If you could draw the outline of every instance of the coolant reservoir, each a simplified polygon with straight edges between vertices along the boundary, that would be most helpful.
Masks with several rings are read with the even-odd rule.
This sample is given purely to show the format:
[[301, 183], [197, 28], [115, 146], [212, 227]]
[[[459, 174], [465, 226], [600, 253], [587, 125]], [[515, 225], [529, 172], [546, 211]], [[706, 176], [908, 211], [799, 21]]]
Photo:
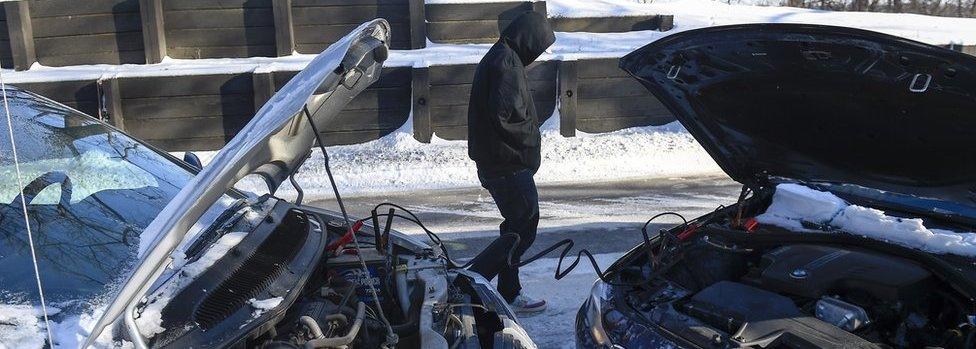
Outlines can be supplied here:
[[854, 331], [869, 323], [870, 321], [865, 310], [857, 305], [851, 304], [835, 298], [825, 297], [817, 301], [815, 308], [815, 315], [818, 319], [836, 326], [850, 332]]

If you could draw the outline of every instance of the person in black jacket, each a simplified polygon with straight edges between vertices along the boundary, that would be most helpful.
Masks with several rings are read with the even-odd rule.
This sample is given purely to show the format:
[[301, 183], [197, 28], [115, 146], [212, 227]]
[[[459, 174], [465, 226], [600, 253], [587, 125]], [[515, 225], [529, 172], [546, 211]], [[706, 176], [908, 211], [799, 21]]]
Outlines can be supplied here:
[[[556, 39], [545, 16], [535, 12], [526, 12], [515, 19], [503, 32], [500, 39], [491, 48], [478, 65], [473, 81], [468, 112], [468, 149], [470, 158], [475, 161], [481, 185], [490, 192], [504, 220], [499, 227], [502, 235], [514, 233], [519, 235], [520, 241], [514, 252], [513, 262], [517, 262], [535, 239], [539, 216], [538, 196], [534, 177], [541, 163], [539, 122], [526, 75], [526, 67], [541, 55]], [[545, 300], [536, 300], [522, 294], [517, 268], [506, 265], [489, 268], [477, 265], [471, 268], [490, 279], [498, 275], [498, 290], [515, 311], [522, 313], [541, 311], [546, 308]]]

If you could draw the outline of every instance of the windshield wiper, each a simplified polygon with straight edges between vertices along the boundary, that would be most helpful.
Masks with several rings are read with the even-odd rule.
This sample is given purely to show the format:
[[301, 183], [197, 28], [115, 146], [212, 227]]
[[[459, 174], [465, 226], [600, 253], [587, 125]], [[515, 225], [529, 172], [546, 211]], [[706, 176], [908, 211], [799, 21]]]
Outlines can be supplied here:
[[199, 257], [200, 253], [204, 251], [206, 247], [216, 242], [221, 237], [244, 216], [245, 208], [249, 207], [253, 204], [264, 201], [263, 198], [256, 202], [252, 203], [246, 198], [240, 198], [223, 211], [215, 219], [205, 230], [200, 233], [198, 237], [185, 251], [186, 259], [187, 263], [194, 261]]

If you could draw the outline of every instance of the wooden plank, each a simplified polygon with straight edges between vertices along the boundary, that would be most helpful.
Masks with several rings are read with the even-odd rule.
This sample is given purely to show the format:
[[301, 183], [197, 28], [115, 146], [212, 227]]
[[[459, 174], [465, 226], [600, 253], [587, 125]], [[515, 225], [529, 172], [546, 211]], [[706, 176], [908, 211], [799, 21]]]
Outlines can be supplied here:
[[166, 30], [189, 29], [224, 28], [269, 27], [275, 26], [276, 14], [272, 8], [223, 8], [219, 9], [202, 9], [171, 11], [165, 11]]
[[405, 0], [293, 0], [293, 7], [308, 7], [331, 6], [348, 6], [371, 5], [402, 5]]
[[654, 30], [662, 30], [662, 25], [668, 16], [652, 15], [645, 16], [602, 17], [584, 17], [580, 18], [560, 17], [553, 18], [550, 20], [554, 30], [560, 32], [585, 32], [608, 33], [637, 31]]
[[431, 141], [433, 133], [431, 114], [429, 103], [430, 91], [429, 69], [426, 67], [412, 69], [412, 106], [413, 120], [414, 138], [420, 142], [427, 143]]
[[463, 43], [495, 43], [500, 35], [500, 31], [499, 27], [504, 28], [511, 22], [507, 21], [500, 22], [491, 20], [475, 21], [428, 22], [426, 28], [428, 38], [433, 42], [450, 44]]
[[620, 98], [615, 98], [580, 100], [578, 102], [578, 116], [580, 119], [589, 118], [614, 118], [620, 116], [630, 116], [651, 115], [670, 114], [667, 108], [659, 101], [653, 98], [639, 98], [624, 97]]
[[248, 115], [254, 113], [253, 99], [251, 95], [244, 95], [228, 94], [226, 95], [173, 96], [150, 98], [134, 98], [124, 99], [122, 103], [123, 114], [130, 120], [135, 120], [169, 118], [212, 117], [224, 115]]
[[[70, 80], [66, 81], [49, 82], [19, 83], [15, 85], [22, 89], [39, 94], [46, 97], [62, 103], [73, 101], [83, 101], [96, 103], [98, 96], [97, 88], [95, 80]], [[97, 110], [92, 111], [96, 111], [90, 115], [97, 115]]]
[[651, 96], [650, 92], [632, 77], [618, 77], [616, 78], [608, 78], [600, 79], [592, 78], [579, 80], [578, 94], [580, 99], [594, 99], [618, 97], [638, 97]]
[[167, 48], [164, 21], [163, 5], [162, 4], [163, 0], [140, 0], [140, 16], [142, 24], [143, 43], [145, 54], [145, 63], [149, 64], [160, 63], [163, 58], [167, 56]]
[[226, 144], [227, 140], [223, 137], [205, 137], [203, 138], [182, 138], [160, 139], [142, 139], [146, 142], [166, 151], [206, 151], [219, 150]]
[[[456, 64], [454, 65], [436, 65], [430, 67], [430, 77], [432, 85], [445, 85], [470, 84], [473, 80], [477, 64]], [[557, 72], [558, 62], [554, 61], [540, 61], [532, 64], [527, 68], [526, 73], [527, 78], [531, 81], [547, 81], [554, 82], [556, 78]]]
[[462, 125], [463, 126], [434, 126], [433, 133], [437, 135], [439, 138], [449, 140], [463, 140], [467, 139], [467, 127]]
[[619, 60], [615, 58], [610, 59], [589, 59], [577, 61], [578, 75], [579, 79], [619, 77], [629, 77], [626, 72], [619, 68]]
[[322, 132], [324, 141], [327, 146], [343, 145], [358, 144], [378, 139], [391, 133], [396, 130], [395, 129], [373, 130], [349, 131], [339, 132]]
[[377, 18], [383, 18], [392, 23], [408, 23], [410, 15], [408, 11], [408, 7], [403, 4], [396, 5], [382, 5], [338, 6], [316, 7], [304, 7], [293, 11], [295, 24], [299, 25], [320, 24], [324, 23], [333, 24], [354, 24], [358, 25], [370, 20]]
[[273, 0], [274, 23], [276, 36], [275, 37], [276, 47], [278, 56], [287, 56], [292, 55], [295, 51], [294, 23], [291, 5], [291, 0]]
[[10, 48], [9, 36], [7, 27], [6, 14], [4, 10], [4, 6], [0, 6], [0, 67], [7, 69], [13, 69], [13, 60]]
[[668, 116], [652, 117], [641, 116], [637, 117], [626, 117], [607, 119], [582, 119], [578, 120], [578, 130], [588, 133], [600, 133], [611, 132], [627, 128], [647, 126], [660, 126], [674, 121], [673, 116], [667, 115]]
[[674, 27], [674, 16], [672, 15], [660, 15], [659, 27], [658, 30], [661, 31], [669, 31], [673, 29]]
[[[384, 67], [381, 72], [381, 75], [379, 80], [367, 88], [367, 90], [385, 88], [403, 87], [408, 88], [411, 86], [411, 77], [413, 73], [411, 67]], [[295, 71], [273, 71], [274, 83], [277, 89], [281, 88], [299, 72]]]
[[217, 95], [230, 94], [252, 94], [253, 88], [250, 72], [239, 74], [209, 75], [171, 76], [147, 77], [137, 77], [123, 78], [119, 81], [123, 99], [175, 96]]
[[97, 81], [98, 89], [100, 95], [98, 99], [99, 103], [99, 119], [104, 120], [108, 120], [112, 125], [121, 130], [125, 130], [124, 114], [121, 105], [121, 100], [119, 92], [118, 79], [111, 78]]
[[433, 127], [442, 126], [450, 126], [467, 125], [467, 115], [468, 105], [453, 105], [451, 106], [429, 106], [431, 124]]
[[167, 49], [169, 57], [185, 59], [218, 58], [251, 57], [275, 57], [277, 48], [274, 44], [267, 45], [231, 46], [226, 47], [214, 46], [208, 46], [202, 47], [198, 46], [178, 47], [170, 47]]
[[240, 131], [249, 120], [252, 115], [225, 115], [223, 116], [180, 118], [156, 118], [135, 120], [131, 119], [127, 122], [128, 132], [142, 139], [194, 138], [219, 137], [232, 138], [234, 134]]
[[[468, 104], [464, 105], [438, 106], [429, 106], [431, 123], [434, 127], [441, 126], [452, 126], [465, 125], [467, 121]], [[540, 123], [547, 119], [552, 115], [555, 108], [555, 101], [537, 101], [535, 104], [536, 113]]]
[[577, 69], [575, 61], [561, 61], [559, 69], [559, 76], [558, 80], [559, 92], [560, 130], [560, 134], [566, 137], [574, 137], [576, 132], [577, 122], [577, 109], [578, 87]]
[[402, 110], [360, 110], [356, 111], [344, 111], [336, 118], [325, 124], [321, 125], [322, 133], [339, 132], [349, 132], [375, 130], [393, 130], [399, 127], [407, 120], [409, 113]]
[[425, 48], [427, 39], [426, 22], [425, 0], [409, 0], [409, 6], [408, 10], [409, 16], [409, 23], [410, 41], [409, 48], [412, 49], [418, 49]]
[[72, 54], [81, 54], [95, 52], [143, 51], [143, 38], [141, 33], [137, 32], [129, 32], [125, 33], [117, 33], [71, 36], [34, 38], [35, 48], [38, 56], [52, 56]]
[[32, 26], [35, 38], [39, 38], [63, 36], [77, 36], [87, 34], [103, 34], [141, 31], [142, 22], [138, 13], [115, 14], [108, 12], [104, 13], [82, 16], [73, 16], [32, 18]]
[[[363, 22], [352, 24], [336, 24], [324, 23], [309, 25], [295, 25], [294, 30], [296, 44], [321, 43], [323, 48], [329, 44], [333, 43], [347, 34], [359, 26]], [[407, 43], [409, 38], [406, 34], [410, 29], [408, 24], [404, 23], [391, 23], [392, 37], [390, 41], [398, 44]]]
[[532, 2], [526, 1], [521, 2], [496, 2], [474, 3], [432, 4], [426, 5], [426, 17], [428, 21], [435, 22], [466, 21], [489, 20], [495, 21], [502, 20], [511, 20], [527, 11], [534, 11]]
[[431, 85], [470, 84], [473, 80], [474, 74], [478, 64], [456, 64], [454, 65], [438, 65], [430, 67], [430, 81]]
[[14, 2], [4, 2], [3, 4], [6, 15], [6, 22], [9, 34], [11, 52], [14, 68], [19, 71], [26, 70], [36, 61], [36, 54], [34, 44], [34, 40], [30, 17], [30, 11], [28, 2], [24, 1], [18, 1]]
[[[352, 24], [331, 24], [321, 23], [323, 24], [305, 25], [296, 25], [294, 29], [296, 38], [296, 43], [302, 44], [315, 43], [320, 43], [331, 44], [357, 28], [362, 23]], [[391, 42], [400, 42], [404, 43], [408, 42], [408, 37], [404, 34], [410, 29], [407, 23], [391, 23], [391, 29], [392, 33]]]
[[262, 73], [254, 73], [252, 77], [253, 95], [253, 105], [255, 112], [259, 111], [262, 106], [269, 101], [274, 94], [276, 90], [273, 73], [271, 72], [264, 72]]
[[469, 84], [459, 84], [457, 85], [438, 85], [430, 86], [430, 102], [432, 106], [468, 105], [470, 99], [471, 85]]
[[69, 66], [88, 64], [140, 64], [144, 63], [144, 52], [141, 50], [133, 51], [109, 52], [98, 52], [71, 54], [65, 54], [48, 56], [44, 55], [39, 55], [38, 60], [42, 65], [54, 67]]
[[178, 29], [167, 29], [166, 31], [168, 46], [171, 48], [186, 47], [220, 47], [258, 45], [275, 45], [275, 33], [273, 25], [265, 27], [233, 28]]
[[173, 10], [191, 10], [214, 9], [243, 8], [270, 8], [272, 5], [272, 0], [220, 0], [216, 1], [186, 0], [166, 0], [164, 9], [168, 11]]
[[33, 18], [59, 17], [72, 16], [81, 16], [94, 14], [113, 13], [118, 14], [139, 12], [139, 0], [85, 0], [81, 1], [73, 0], [42, 0], [40, 1], [30, 1], [30, 7]]
[[393, 109], [409, 111], [412, 102], [411, 97], [411, 90], [408, 86], [398, 88], [383, 88], [379, 89], [373, 88], [368, 89], [362, 92], [345, 106], [344, 110], [374, 110]]
[[[430, 88], [431, 99], [430, 100], [432, 106], [440, 106], [465, 105], [469, 104], [471, 91], [471, 84], [457, 84], [455, 85], [432, 85]], [[554, 101], [556, 97], [556, 90], [555, 81], [534, 81], [530, 83], [530, 90], [536, 102], [550, 101]]]

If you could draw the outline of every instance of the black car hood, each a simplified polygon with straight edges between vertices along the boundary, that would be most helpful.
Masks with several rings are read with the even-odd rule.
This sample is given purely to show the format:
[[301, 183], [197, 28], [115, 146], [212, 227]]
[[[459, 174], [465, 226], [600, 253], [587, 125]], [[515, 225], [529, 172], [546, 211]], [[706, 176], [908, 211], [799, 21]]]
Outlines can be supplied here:
[[976, 57], [901, 38], [857, 29], [812, 25], [776, 24], [752, 24], [708, 28], [683, 32], [658, 40], [620, 59], [620, 67], [631, 74], [664, 103], [730, 177], [756, 189], [785, 178], [798, 181], [842, 184], [972, 207], [976, 206], [976, 148], [973, 141], [976, 128]]

